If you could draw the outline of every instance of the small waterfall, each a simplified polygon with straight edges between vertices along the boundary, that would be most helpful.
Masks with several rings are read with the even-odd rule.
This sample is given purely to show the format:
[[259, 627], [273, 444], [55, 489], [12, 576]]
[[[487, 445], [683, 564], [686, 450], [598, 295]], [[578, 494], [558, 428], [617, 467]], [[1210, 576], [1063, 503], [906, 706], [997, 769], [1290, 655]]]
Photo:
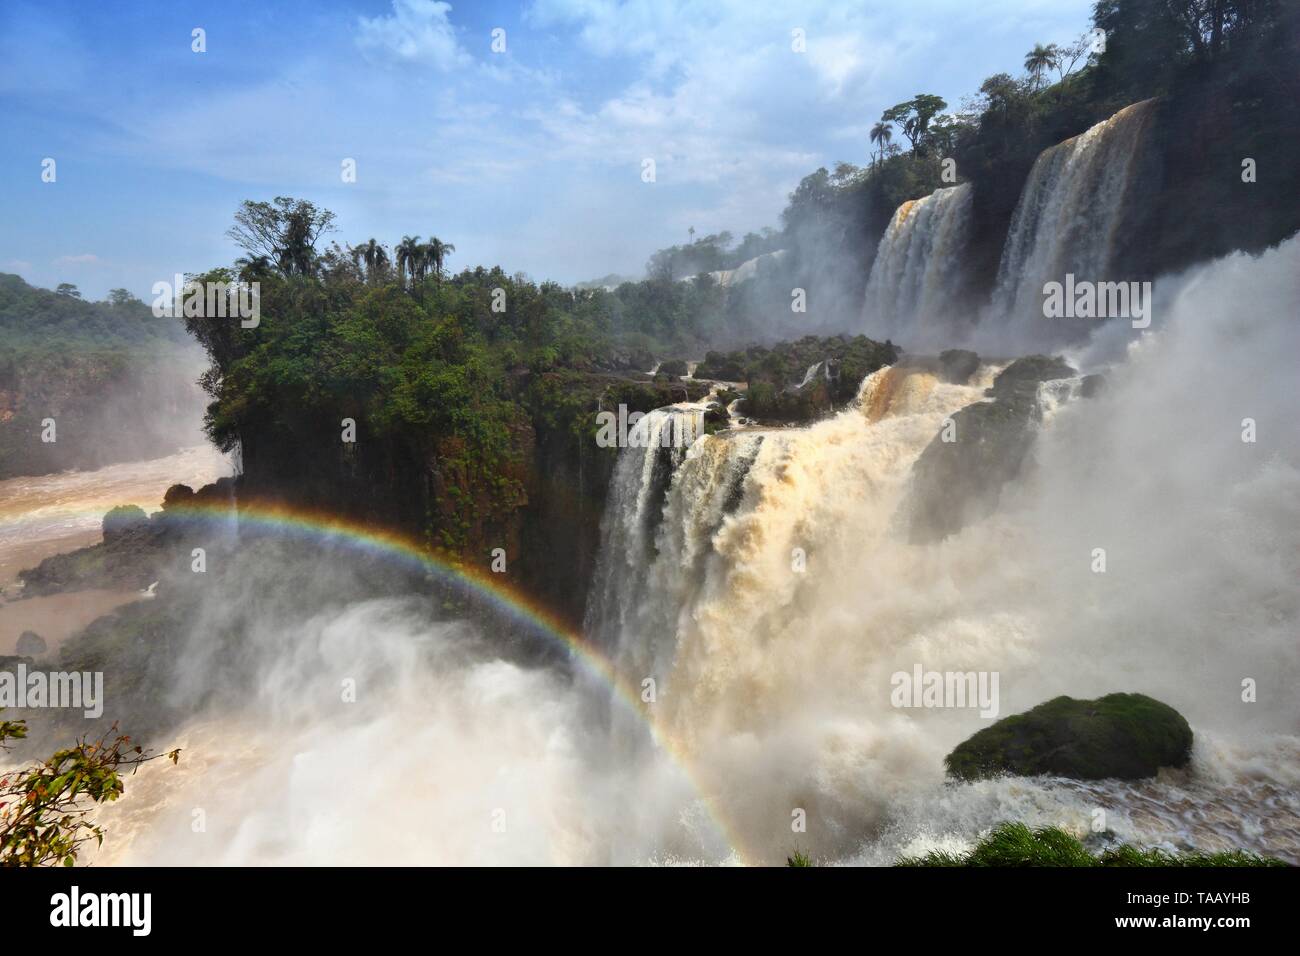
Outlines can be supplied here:
[[952, 345], [974, 321], [977, 313], [964, 295], [963, 257], [971, 228], [972, 190], [969, 184], [942, 189], [920, 199], [901, 204], [882, 238], [866, 287], [863, 314], [868, 335], [901, 341], [913, 350], [920, 346]]
[[734, 269], [717, 271], [709, 273], [718, 285], [727, 288], [758, 276], [760, 269], [765, 263], [777, 263], [786, 255], [786, 250], [776, 250], [745, 261]]
[[829, 381], [831, 377], [831, 371], [829, 363], [824, 360], [812, 364], [806, 371], [804, 377], [796, 387], [797, 390], [801, 390], [806, 387], [815, 380], [819, 373]]
[[1036, 344], [1085, 339], [1092, 325], [1043, 319], [1042, 307], [1045, 282], [1064, 282], [1067, 273], [1092, 282], [1115, 280], [1117, 245], [1134, 205], [1141, 200], [1138, 191], [1143, 139], [1154, 114], [1151, 99], [1128, 106], [1080, 135], [1049, 148], [1039, 155], [1022, 191], [1004, 246], [993, 302], [995, 320], [1025, 333], [1021, 340]]
[[655, 556], [655, 532], [663, 518], [665, 495], [673, 475], [703, 432], [703, 404], [683, 404], [650, 411], [630, 428], [626, 447], [621, 448], [611, 482], [602, 525], [602, 551], [586, 613], [585, 628], [587, 634], [613, 640], [623, 630], [631, 601], [627, 592], [639, 586], [645, 564]]

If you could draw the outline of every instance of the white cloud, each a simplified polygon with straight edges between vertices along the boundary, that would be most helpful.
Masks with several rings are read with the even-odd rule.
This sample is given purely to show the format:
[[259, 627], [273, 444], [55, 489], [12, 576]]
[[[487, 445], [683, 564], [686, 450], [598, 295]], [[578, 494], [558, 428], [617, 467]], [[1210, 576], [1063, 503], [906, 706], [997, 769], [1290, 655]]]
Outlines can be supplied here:
[[392, 15], [358, 18], [357, 44], [366, 54], [401, 62], [428, 65], [445, 72], [472, 64], [473, 59], [460, 45], [449, 17], [452, 6], [441, 0], [392, 0], [393, 11]]

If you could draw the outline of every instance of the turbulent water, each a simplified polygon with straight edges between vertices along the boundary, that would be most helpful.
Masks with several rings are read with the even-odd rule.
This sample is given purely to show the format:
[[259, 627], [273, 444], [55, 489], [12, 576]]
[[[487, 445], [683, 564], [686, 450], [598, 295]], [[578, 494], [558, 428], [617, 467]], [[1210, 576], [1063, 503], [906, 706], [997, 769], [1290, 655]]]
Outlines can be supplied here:
[[1020, 196], [1005, 243], [993, 303], [993, 314], [1014, 331], [1012, 340], [1024, 345], [1087, 338], [1086, 326], [1044, 322], [1042, 309], [1045, 282], [1064, 282], [1067, 272], [1089, 282], [1120, 280], [1116, 256], [1119, 240], [1133, 210], [1140, 204], [1144, 138], [1154, 116], [1153, 99], [1131, 105], [1079, 135], [1046, 150], [1038, 157]]
[[[1134, 341], [1099, 398], [1079, 399], [1070, 385], [1042, 390], [1045, 417], [1029, 473], [1005, 492], [997, 513], [938, 544], [911, 544], [901, 517], [914, 461], [953, 411], [978, 400], [997, 368], [982, 367], [968, 386], [945, 384], [926, 371], [888, 368], [867, 378], [853, 407], [810, 427], [700, 434], [691, 406], [656, 411], [636, 426], [648, 441], [621, 451], [610, 490], [600, 575], [594, 584], [587, 627], [631, 687], [656, 687], [644, 704], [614, 700], [603, 683], [500, 659], [490, 638], [464, 623], [434, 620], [418, 600], [367, 600], [337, 614], [287, 608], [246, 635], [247, 678], [222, 689], [220, 706], [166, 741], [188, 748], [179, 767], [147, 767], [103, 818], [109, 833], [99, 863], [564, 863], [778, 862], [797, 848], [826, 861], [877, 864], [932, 847], [963, 848], [1000, 820], [1062, 825], [1086, 835], [1100, 808], [1115, 838], [1171, 848], [1245, 847], [1300, 861], [1300, 652], [1294, 639], [1300, 619], [1300, 436], [1294, 426], [1300, 331], [1292, 317], [1300, 239], [1256, 259], [1238, 255], [1160, 284], [1171, 315], [1161, 332]], [[1192, 767], [1134, 784], [1013, 778], [962, 785], [944, 782], [943, 755], [988, 722], [973, 709], [897, 709], [891, 702], [891, 674], [923, 669], [999, 672], [1001, 716], [1061, 695], [1147, 692], [1184, 712], [1197, 734]], [[211, 671], [203, 649], [241, 601], [225, 599], [198, 622], [177, 665], [177, 694], [200, 696]], [[654, 441], [684, 418], [686, 448]], [[356, 678], [357, 701], [340, 701], [340, 677]], [[1258, 680], [1258, 703], [1242, 702], [1242, 679]], [[1242, 418], [1258, 422], [1258, 443], [1241, 441]], [[1091, 571], [1095, 547], [1107, 548], [1108, 572]]]
[[134, 504], [148, 511], [157, 510], [168, 487], [179, 482], [197, 488], [231, 472], [229, 461], [209, 445], [199, 444], [162, 458], [106, 466], [95, 470], [69, 471], [53, 475], [11, 478], [0, 482], [0, 565], [8, 551], [32, 542], [47, 542], [99, 530], [104, 512], [117, 505]]
[[40, 635], [52, 649], [95, 619], [137, 595], [119, 590], [96, 590], [18, 600], [17, 573], [54, 554], [70, 551], [99, 541], [103, 514], [116, 505], [134, 504], [148, 511], [158, 510], [166, 489], [179, 481], [197, 488], [231, 471], [228, 460], [209, 445], [197, 445], [162, 458], [42, 476], [19, 477], [0, 481], [0, 655], [12, 654], [22, 633], [30, 630]]
[[958, 344], [976, 315], [967, 296], [963, 260], [970, 234], [972, 195], [970, 184], [961, 184], [900, 205], [881, 239], [866, 288], [863, 312], [866, 333], [876, 338], [905, 341], [910, 349]]

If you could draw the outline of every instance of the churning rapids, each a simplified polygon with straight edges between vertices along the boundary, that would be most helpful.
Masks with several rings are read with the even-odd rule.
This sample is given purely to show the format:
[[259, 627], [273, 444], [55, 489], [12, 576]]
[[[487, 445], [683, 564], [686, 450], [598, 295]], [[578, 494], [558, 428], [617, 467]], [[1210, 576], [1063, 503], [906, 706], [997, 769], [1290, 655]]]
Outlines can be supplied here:
[[[592, 591], [587, 630], [632, 686], [655, 679], [654, 704], [613, 701], [607, 686], [560, 667], [523, 667], [494, 655], [492, 641], [464, 622], [431, 622], [412, 599], [370, 600], [331, 615], [301, 611], [293, 628], [271, 623], [244, 639], [256, 678], [165, 741], [187, 749], [179, 767], [149, 765], [102, 818], [109, 835], [97, 863], [354, 863], [543, 864], [779, 862], [795, 848], [827, 861], [886, 865], [902, 853], [969, 846], [982, 830], [1008, 819], [1087, 832], [1098, 807], [1118, 839], [1162, 847], [1249, 848], [1300, 862], [1300, 647], [1300, 436], [1295, 427], [1300, 328], [1293, 318], [1300, 239], [1253, 259], [1240, 254], [1156, 283], [1162, 328], [1141, 336], [1113, 327], [1107, 388], [1095, 399], [1051, 403], [1026, 474], [1004, 490], [997, 513], [936, 544], [912, 544], [900, 527], [913, 464], [949, 414], [982, 397], [997, 368], [982, 367], [967, 385], [944, 384], [925, 371], [889, 367], [867, 378], [854, 405], [808, 428], [746, 429], [696, 437], [685, 449], [625, 448], [611, 489], [602, 566]], [[1000, 672], [1002, 716], [1058, 696], [1144, 691], [1180, 709], [1197, 733], [1191, 768], [1135, 784], [1014, 778], [958, 785], [944, 780], [943, 755], [985, 723], [974, 710], [892, 708], [890, 674], [919, 664], [928, 670]], [[178, 687], [201, 688], [204, 626], [196, 621], [189, 654], [178, 656]], [[338, 674], [354, 674], [365, 690], [351, 706], [339, 705]], [[1092, 548], [1107, 548], [1109, 572], [1091, 573]], [[1259, 703], [1242, 703], [1241, 680], [1258, 680]], [[637, 427], [659, 429], [677, 412], [661, 409]], [[1258, 422], [1259, 442], [1242, 443], [1242, 419]], [[806, 812], [807, 833], [791, 832], [793, 810]], [[806, 556], [806, 570], [791, 567], [795, 548]]]

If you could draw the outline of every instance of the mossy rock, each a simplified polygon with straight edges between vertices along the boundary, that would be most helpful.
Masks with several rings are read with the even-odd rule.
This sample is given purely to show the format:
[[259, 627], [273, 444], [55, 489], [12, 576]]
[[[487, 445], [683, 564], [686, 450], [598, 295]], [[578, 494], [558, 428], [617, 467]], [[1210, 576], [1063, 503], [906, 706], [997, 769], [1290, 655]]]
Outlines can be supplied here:
[[146, 526], [148, 522], [148, 516], [141, 508], [135, 505], [122, 505], [115, 507], [105, 514], [102, 523], [102, 531], [104, 543], [111, 543], [129, 532], [136, 531]]
[[1162, 767], [1183, 767], [1189, 762], [1194, 734], [1186, 721], [1174, 708], [1141, 694], [1114, 693], [1094, 700], [1077, 700], [1063, 695], [1022, 713], [1001, 720], [964, 741], [945, 758], [946, 770], [957, 779], [972, 780], [1006, 773], [1025, 776], [1046, 774], [1085, 780], [1109, 778], [1136, 779], [1153, 776]]

